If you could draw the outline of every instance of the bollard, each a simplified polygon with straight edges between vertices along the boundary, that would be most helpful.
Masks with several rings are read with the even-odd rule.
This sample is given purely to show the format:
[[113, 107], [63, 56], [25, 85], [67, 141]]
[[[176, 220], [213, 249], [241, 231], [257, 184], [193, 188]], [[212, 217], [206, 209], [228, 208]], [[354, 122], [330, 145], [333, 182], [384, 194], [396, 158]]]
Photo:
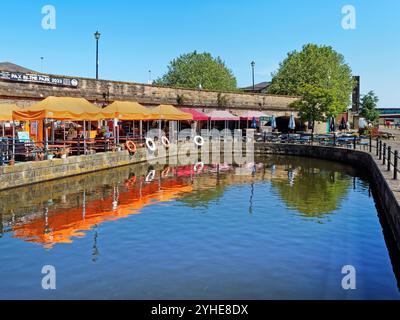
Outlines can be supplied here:
[[398, 153], [397, 149], [394, 153], [394, 157], [393, 172], [393, 179], [397, 180], [398, 166]]
[[369, 152], [372, 153], [372, 132], [369, 137]]
[[386, 143], [384, 143], [383, 146], [382, 157], [382, 161], [383, 159], [382, 164], [385, 165], [386, 163]]
[[379, 160], [383, 159], [382, 158], [382, 142], [380, 139], [379, 144]]
[[379, 140], [377, 137], [376, 142], [376, 156], [380, 155], [379, 154]]
[[387, 171], [390, 171], [391, 161], [391, 146], [388, 146], [387, 151]]

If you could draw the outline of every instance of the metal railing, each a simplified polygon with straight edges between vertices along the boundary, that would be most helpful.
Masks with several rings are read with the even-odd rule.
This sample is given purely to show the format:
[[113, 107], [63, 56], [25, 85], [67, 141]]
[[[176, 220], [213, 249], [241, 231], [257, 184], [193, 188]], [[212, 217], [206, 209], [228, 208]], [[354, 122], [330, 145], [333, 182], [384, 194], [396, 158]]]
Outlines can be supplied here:
[[374, 139], [371, 135], [367, 136], [351, 136], [331, 134], [317, 135], [311, 136], [308, 134], [304, 135], [288, 135], [275, 136], [271, 135], [267, 136], [265, 134], [262, 141], [269, 143], [287, 143], [302, 144], [326, 146], [366, 151], [375, 156], [380, 161], [387, 171], [393, 171], [393, 179], [397, 180], [400, 172], [399, 165], [399, 150], [393, 150], [393, 147], [378, 137]]

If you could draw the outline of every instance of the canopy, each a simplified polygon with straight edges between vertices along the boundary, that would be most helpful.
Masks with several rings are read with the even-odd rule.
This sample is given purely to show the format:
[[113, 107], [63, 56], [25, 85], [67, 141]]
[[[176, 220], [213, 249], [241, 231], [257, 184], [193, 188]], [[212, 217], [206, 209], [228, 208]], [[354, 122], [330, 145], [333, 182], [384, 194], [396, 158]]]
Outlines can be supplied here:
[[22, 110], [19, 107], [14, 104], [0, 104], [0, 121], [12, 121], [12, 115], [14, 111], [17, 111]]
[[85, 99], [81, 98], [61, 97], [55, 97], [51, 96], [28, 108], [20, 111], [13, 112], [13, 120], [41, 120], [45, 119], [66, 120], [97, 120], [114, 117], [113, 115], [104, 113], [101, 108], [97, 107]]
[[213, 121], [238, 121], [241, 119], [227, 111], [223, 110], [218, 110], [210, 113], [208, 115], [211, 119]]
[[207, 121], [211, 118], [209, 116], [201, 112], [196, 110], [197, 109], [189, 108], [181, 108], [182, 111], [186, 113], [192, 114], [193, 118], [193, 120], [200, 121]]
[[247, 120], [252, 121], [254, 117], [257, 120], [262, 117], [269, 117], [263, 113], [259, 111], [247, 111], [247, 112], [241, 115], [240, 114], [240, 119], [245, 120]]
[[193, 120], [193, 115], [189, 113], [186, 113], [178, 109], [171, 105], [158, 105], [160, 106], [154, 108], [150, 111], [152, 115], [152, 120]]
[[[145, 120], [153, 117], [151, 115], [151, 110], [145, 107], [137, 102], [116, 101], [102, 110], [103, 113], [110, 113], [114, 115], [113, 118], [117, 118], [121, 120]], [[156, 117], [156, 115], [153, 116]]]

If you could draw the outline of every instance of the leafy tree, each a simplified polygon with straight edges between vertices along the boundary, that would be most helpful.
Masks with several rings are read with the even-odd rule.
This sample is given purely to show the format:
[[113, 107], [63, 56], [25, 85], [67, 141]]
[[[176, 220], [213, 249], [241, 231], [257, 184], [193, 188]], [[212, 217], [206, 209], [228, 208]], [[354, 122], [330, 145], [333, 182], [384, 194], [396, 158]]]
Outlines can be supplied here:
[[313, 44], [306, 44], [300, 52], [296, 51], [290, 52], [285, 60], [281, 62], [278, 71], [271, 76], [273, 76], [271, 84], [268, 89], [268, 92], [273, 94], [294, 95], [303, 95], [305, 84], [324, 89], [329, 89], [331, 94], [334, 95], [338, 105], [338, 110], [346, 110], [350, 102], [350, 97], [354, 84], [350, 67], [345, 62], [343, 56], [335, 51], [329, 46], [320, 46]]
[[216, 58], [212, 57], [210, 53], [198, 53], [195, 51], [191, 53], [185, 54], [171, 61], [168, 67], [168, 72], [160, 78], [153, 82], [158, 85], [187, 88], [198, 88], [201, 84], [201, 87], [208, 90], [227, 91], [233, 91], [237, 90], [237, 82], [231, 70], [227, 68], [224, 62], [218, 57]]
[[306, 84], [300, 89], [299, 93], [302, 97], [302, 99], [290, 104], [299, 111], [299, 117], [304, 121], [309, 121], [312, 125], [312, 131], [314, 134], [315, 121], [326, 121], [328, 117], [335, 116], [339, 113], [344, 111], [342, 106], [338, 100], [337, 96], [333, 89], [328, 89], [315, 86]]
[[361, 98], [361, 110], [360, 115], [366, 119], [367, 120], [374, 123], [379, 119], [379, 115], [380, 115], [378, 110], [376, 110], [377, 104], [379, 101], [379, 99], [372, 90], [365, 95]]

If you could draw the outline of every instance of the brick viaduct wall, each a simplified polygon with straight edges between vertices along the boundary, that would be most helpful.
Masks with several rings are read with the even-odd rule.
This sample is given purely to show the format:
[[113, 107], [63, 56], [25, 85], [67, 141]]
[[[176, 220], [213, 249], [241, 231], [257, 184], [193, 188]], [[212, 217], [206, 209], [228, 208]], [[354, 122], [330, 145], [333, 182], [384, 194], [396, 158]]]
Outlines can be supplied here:
[[[23, 107], [28, 106], [48, 96], [59, 96], [82, 97], [100, 105], [105, 104], [104, 94], [108, 95], [107, 101], [111, 102], [117, 100], [137, 101], [143, 104], [148, 105], [169, 104], [178, 105], [178, 97], [184, 98], [182, 105], [196, 108], [201, 111], [207, 109], [243, 110], [243, 112], [247, 110], [270, 111], [278, 116], [289, 115], [293, 110], [289, 109], [289, 104], [296, 100], [296, 97], [260, 94], [238, 93], [224, 93], [202, 90], [180, 89], [142, 84], [82, 78], [75, 78], [62, 76], [63, 78], [78, 79], [79, 83], [78, 88], [64, 87], [33, 83], [12, 82], [0, 80], [0, 103], [14, 103]], [[227, 103], [221, 105], [218, 101], [224, 101]]]

